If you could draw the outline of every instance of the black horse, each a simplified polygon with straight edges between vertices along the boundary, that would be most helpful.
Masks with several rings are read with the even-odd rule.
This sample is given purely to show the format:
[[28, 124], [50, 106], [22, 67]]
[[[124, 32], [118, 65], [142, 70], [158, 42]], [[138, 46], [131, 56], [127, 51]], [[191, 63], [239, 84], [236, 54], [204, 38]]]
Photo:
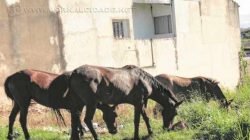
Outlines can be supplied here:
[[[164, 122], [164, 128], [169, 129], [173, 120], [177, 113], [176, 108], [182, 102], [178, 102], [175, 96], [151, 75], [139, 68], [135, 66], [127, 66], [120, 68], [111, 68], [95, 66], [87, 65], [83, 65], [73, 71], [70, 80], [70, 87], [73, 91], [86, 105], [86, 114], [84, 120], [87, 125], [94, 136], [95, 139], [99, 139], [92, 125], [92, 120], [98, 103], [111, 104], [116, 105], [122, 103], [128, 103], [134, 105], [134, 122], [135, 128], [134, 135], [134, 139], [139, 139], [139, 135], [138, 132], [139, 128], [140, 114], [141, 114], [146, 124], [149, 135], [153, 134], [149, 123], [149, 119], [146, 114], [145, 109], [148, 98], [150, 98], [161, 104], [164, 108], [162, 113]], [[73, 138], [76, 140], [80, 138], [77, 137], [76, 124], [74, 129], [72, 128], [75, 137]], [[72, 123], [77, 124], [77, 121], [72, 120]]]
[[[23, 70], [15, 73], [7, 78], [4, 84], [6, 94], [14, 103], [12, 110], [9, 117], [9, 130], [7, 138], [11, 140], [13, 137], [13, 125], [17, 114], [20, 112], [20, 121], [26, 140], [31, 139], [26, 126], [27, 120], [28, 108], [30, 105], [31, 100], [33, 100], [40, 104], [53, 109], [59, 114], [59, 118], [63, 119], [62, 115], [60, 115], [59, 109], [65, 109], [72, 110], [73, 107], [76, 110], [72, 116], [74, 116], [77, 122], [77, 130], [83, 130], [80, 121], [80, 116], [84, 103], [78, 101], [79, 99], [69, 92], [69, 88], [68, 84], [71, 73], [69, 72], [59, 75], [54, 74], [41, 71], [34, 70], [30, 70], [26, 69], [28, 70]], [[103, 112], [103, 118], [107, 125], [110, 132], [112, 133], [116, 133], [116, 127], [112, 121], [115, 120], [116, 114], [113, 107], [110, 107], [106, 105], [97, 105]], [[73, 99], [76, 102], [72, 102]]]
[[[210, 78], [207, 78], [202, 76], [190, 78], [186, 78], [182, 77], [169, 75], [165, 74], [161, 74], [154, 77], [170, 90], [180, 99], [188, 100], [189, 101], [192, 97], [193, 96], [199, 96], [209, 101], [212, 99], [219, 101], [220, 105], [225, 108], [228, 108], [231, 103], [234, 100], [227, 100], [220, 87], [219, 86], [217, 81]], [[154, 109], [154, 113], [156, 116], [158, 111], [159, 112], [160, 111], [162, 107], [158, 104], [157, 103]]]

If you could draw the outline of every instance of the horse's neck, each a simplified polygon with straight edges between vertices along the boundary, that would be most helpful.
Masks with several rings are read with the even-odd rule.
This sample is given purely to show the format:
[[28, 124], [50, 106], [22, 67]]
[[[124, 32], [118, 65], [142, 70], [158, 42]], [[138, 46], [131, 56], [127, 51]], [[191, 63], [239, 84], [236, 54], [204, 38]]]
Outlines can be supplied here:
[[153, 91], [150, 97], [148, 98], [150, 98], [158, 103], [162, 105], [164, 105], [168, 98], [169, 98], [168, 95], [164, 95], [164, 93], [158, 89], [156, 88], [157, 89], [153, 89]]

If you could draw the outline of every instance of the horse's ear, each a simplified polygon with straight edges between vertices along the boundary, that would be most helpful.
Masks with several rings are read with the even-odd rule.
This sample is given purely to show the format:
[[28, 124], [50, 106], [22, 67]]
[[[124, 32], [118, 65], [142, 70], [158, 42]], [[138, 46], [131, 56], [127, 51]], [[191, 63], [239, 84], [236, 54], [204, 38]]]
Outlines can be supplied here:
[[232, 103], [234, 99], [229, 100], [227, 102], [227, 106], [228, 106]]
[[183, 99], [182, 101], [176, 103], [174, 106], [176, 108], [181, 104], [183, 103]]

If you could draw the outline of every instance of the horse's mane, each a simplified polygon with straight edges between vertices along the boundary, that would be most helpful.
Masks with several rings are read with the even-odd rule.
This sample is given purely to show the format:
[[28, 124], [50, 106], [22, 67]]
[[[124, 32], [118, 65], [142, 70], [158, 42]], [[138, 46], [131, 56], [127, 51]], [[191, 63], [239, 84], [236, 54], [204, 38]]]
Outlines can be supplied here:
[[168, 87], [166, 87], [160, 82], [151, 75], [145, 71], [138, 67], [133, 65], [127, 65], [122, 68], [125, 68], [129, 69], [134, 70], [134, 73], [140, 77], [141, 77], [152, 85], [160, 91], [163, 95], [168, 95], [165, 93], [169, 93], [168, 96], [173, 100], [175, 101], [173, 102], [178, 102], [177, 98], [166, 88]]
[[203, 77], [201, 77], [213, 84], [217, 84], [220, 83], [216, 80], [211, 78]]

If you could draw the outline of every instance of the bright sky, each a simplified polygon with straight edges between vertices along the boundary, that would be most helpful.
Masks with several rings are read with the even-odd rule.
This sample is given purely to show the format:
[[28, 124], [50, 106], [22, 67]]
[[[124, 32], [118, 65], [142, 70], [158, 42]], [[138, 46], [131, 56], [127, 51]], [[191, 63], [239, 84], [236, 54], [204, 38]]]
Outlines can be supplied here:
[[240, 15], [240, 21], [241, 27], [246, 28], [246, 27], [250, 27], [250, 0], [235, 0], [239, 3], [240, 7], [239, 9]]

